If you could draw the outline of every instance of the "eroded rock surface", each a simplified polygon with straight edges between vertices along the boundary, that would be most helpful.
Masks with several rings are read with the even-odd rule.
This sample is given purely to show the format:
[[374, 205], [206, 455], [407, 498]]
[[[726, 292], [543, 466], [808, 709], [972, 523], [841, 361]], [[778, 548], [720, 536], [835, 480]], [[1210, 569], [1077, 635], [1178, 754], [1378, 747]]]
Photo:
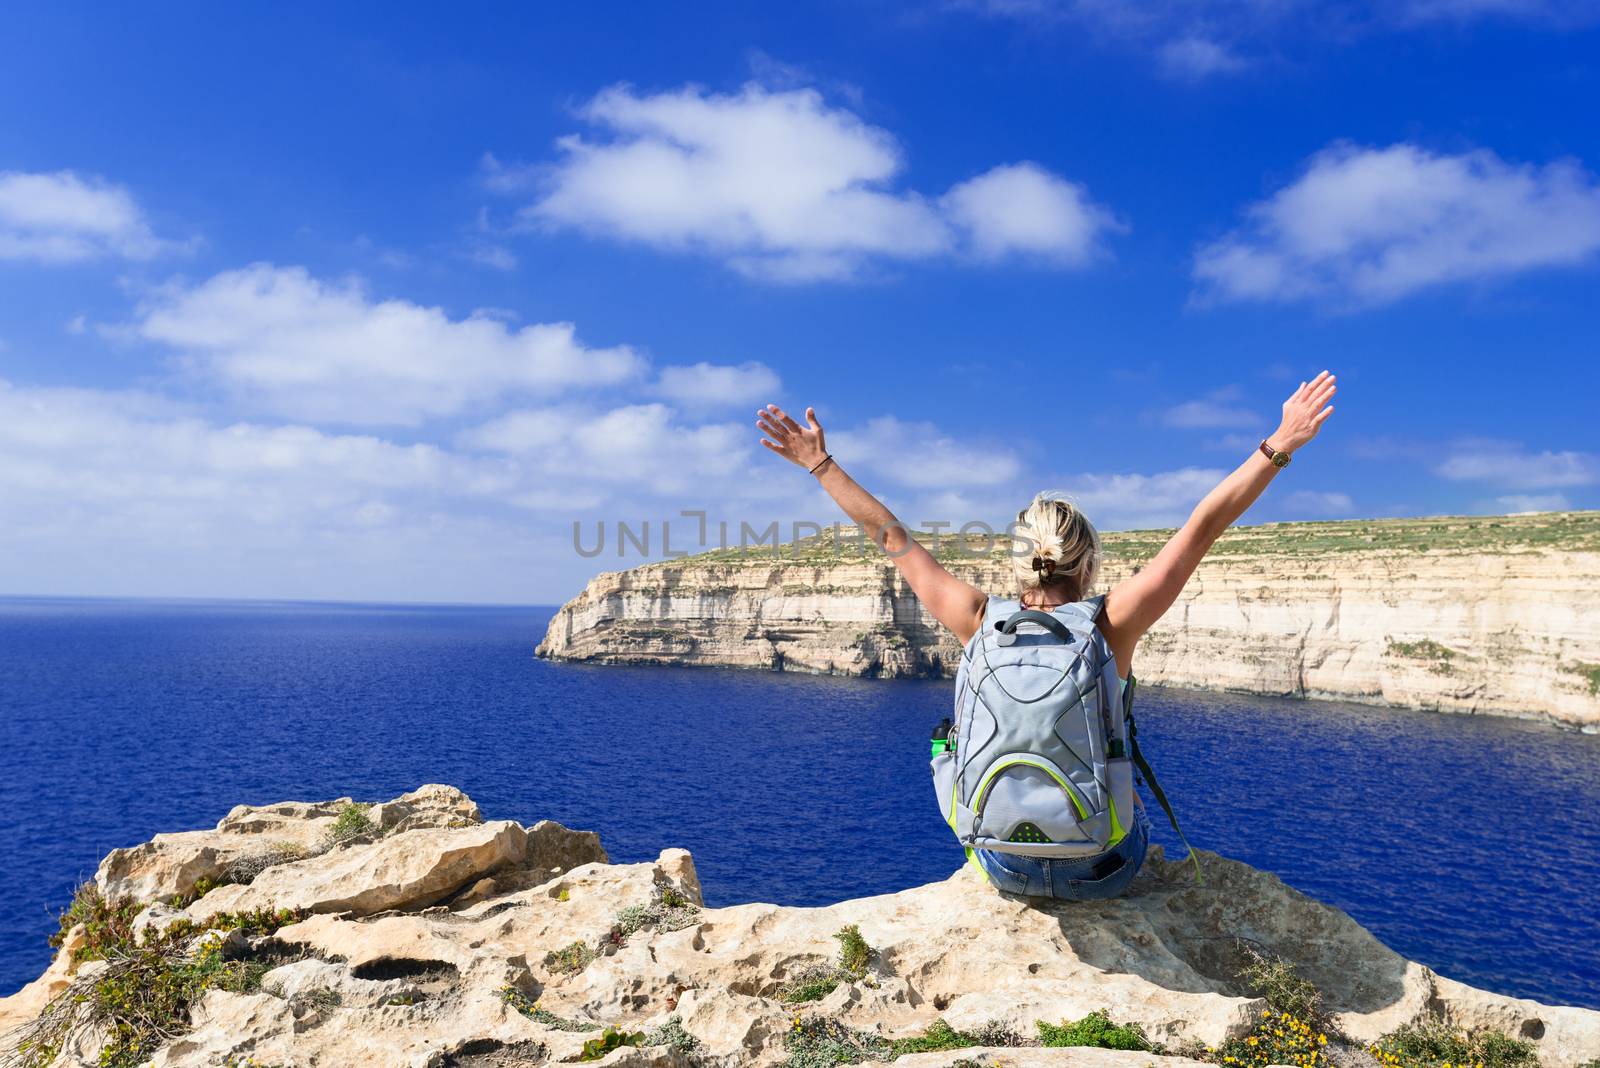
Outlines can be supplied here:
[[[228, 1063], [286, 1066], [510, 1066], [573, 1062], [601, 1026], [651, 1033], [675, 1020], [695, 1042], [692, 1054], [665, 1044], [619, 1049], [597, 1064], [719, 1067], [783, 1065], [797, 1018], [825, 1018], [865, 1034], [895, 1038], [922, 1033], [940, 1019], [966, 1032], [997, 1025], [1028, 1037], [1039, 1020], [1062, 1023], [1101, 1010], [1174, 1050], [1214, 1046], [1245, 1031], [1262, 1006], [1237, 981], [1247, 944], [1283, 958], [1320, 987], [1339, 1030], [1363, 1043], [1430, 1013], [1466, 1029], [1491, 1028], [1535, 1040], [1545, 1068], [1572, 1068], [1600, 1055], [1600, 1013], [1496, 995], [1452, 982], [1394, 953], [1348, 917], [1241, 863], [1208, 855], [1204, 885], [1156, 850], [1127, 897], [1105, 903], [1043, 903], [999, 894], [969, 867], [938, 883], [815, 909], [752, 904], [704, 909], [691, 856], [673, 848], [647, 863], [609, 864], [595, 837], [544, 821], [532, 828], [462, 819], [417, 826], [395, 819], [390, 832], [268, 868], [247, 885], [224, 885], [177, 910], [191, 867], [172, 843], [217, 851], [216, 840], [162, 835], [166, 883], [152, 866], [137, 870], [163, 924], [246, 908], [303, 908], [303, 917], [263, 937], [230, 936], [229, 955], [258, 962], [266, 971], [247, 992], [210, 989], [192, 1008], [188, 1029], [153, 1055], [156, 1068], [209, 1068]], [[1022, 1048], [914, 1054], [899, 1059], [907, 1068], [947, 1068], [959, 1060], [1022, 1067], [1129, 1068], [1199, 1064], [1183, 1057], [1111, 1051]], [[794, 979], [837, 958], [836, 932], [852, 924], [876, 951], [862, 974], [803, 1006], [781, 1000]], [[36, 985], [0, 1002], [0, 1030], [24, 1025], [75, 979], [66, 951]], [[228, 817], [308, 841], [340, 806], [274, 806]], [[63, 1054], [59, 1064], [92, 1064], [97, 1054], [92, 1036]], [[80, 984], [99, 962], [77, 969]]]

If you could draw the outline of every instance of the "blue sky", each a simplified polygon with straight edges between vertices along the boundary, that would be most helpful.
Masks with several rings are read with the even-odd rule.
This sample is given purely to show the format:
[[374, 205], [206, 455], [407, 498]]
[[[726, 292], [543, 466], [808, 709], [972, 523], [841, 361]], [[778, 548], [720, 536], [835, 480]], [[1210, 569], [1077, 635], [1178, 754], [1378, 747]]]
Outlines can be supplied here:
[[0, 592], [558, 602], [595, 570], [636, 560], [574, 554], [572, 522], [657, 521], [689, 508], [759, 524], [835, 517], [803, 474], [758, 449], [751, 417], [758, 401], [817, 407], [844, 464], [909, 520], [1004, 521], [1037, 488], [1071, 490], [1105, 529], [1174, 523], [1275, 424], [1276, 406], [1301, 378], [1332, 367], [1343, 383], [1334, 419], [1248, 517], [1256, 521], [1600, 506], [1596, 285], [1600, 278], [1600, 6], [1500, 0], [1414, 0], [1378, 7], [1302, 2], [977, 0], [952, 4], [470, 6], [352, 4], [245, 10], [174, 4], [153, 11], [53, 4], [12, 8], [0, 69]]

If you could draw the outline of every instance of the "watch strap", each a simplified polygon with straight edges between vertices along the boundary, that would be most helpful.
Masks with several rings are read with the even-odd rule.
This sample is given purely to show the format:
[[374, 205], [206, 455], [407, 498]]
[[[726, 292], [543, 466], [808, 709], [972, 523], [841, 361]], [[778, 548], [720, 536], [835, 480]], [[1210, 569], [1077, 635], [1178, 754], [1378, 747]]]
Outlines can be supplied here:
[[1259, 446], [1260, 450], [1274, 466], [1281, 468], [1286, 467], [1292, 459], [1292, 454], [1284, 451], [1278, 450], [1271, 446], [1267, 440], [1263, 439]]

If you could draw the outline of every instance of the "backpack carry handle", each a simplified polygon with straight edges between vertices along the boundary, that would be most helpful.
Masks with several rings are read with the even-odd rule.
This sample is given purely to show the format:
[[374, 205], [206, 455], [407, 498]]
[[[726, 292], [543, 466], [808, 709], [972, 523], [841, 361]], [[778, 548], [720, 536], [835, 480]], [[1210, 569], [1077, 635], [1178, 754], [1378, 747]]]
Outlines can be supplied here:
[[1071, 644], [1075, 639], [1068, 627], [1052, 614], [1033, 609], [1024, 609], [1015, 613], [1005, 620], [996, 622], [995, 626], [1002, 636], [997, 642], [1002, 645], [1009, 645], [1014, 643], [1016, 627], [1023, 622], [1031, 622], [1047, 629], [1064, 643]]

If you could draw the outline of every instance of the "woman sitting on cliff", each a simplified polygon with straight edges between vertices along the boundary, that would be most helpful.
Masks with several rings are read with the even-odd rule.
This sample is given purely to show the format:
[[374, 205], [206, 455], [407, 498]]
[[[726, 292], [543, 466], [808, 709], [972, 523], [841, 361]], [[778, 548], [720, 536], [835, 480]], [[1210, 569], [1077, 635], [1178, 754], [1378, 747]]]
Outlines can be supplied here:
[[[1132, 663], [1139, 640], [1168, 610], [1218, 536], [1243, 515], [1297, 450], [1311, 441], [1331, 412], [1336, 379], [1325, 370], [1284, 401], [1280, 427], [1198, 504], [1187, 521], [1148, 563], [1100, 597], [1090, 597], [1101, 554], [1096, 529], [1071, 503], [1042, 493], [1017, 515], [1011, 557], [1019, 589], [1015, 599], [995, 598], [954, 576], [905, 530], [885, 506], [853, 480], [827, 451], [823, 428], [809, 407], [804, 427], [774, 404], [757, 413], [763, 445], [811, 473], [845, 513], [883, 547], [926, 610], [957, 637], [964, 649], [956, 728], [962, 728], [961, 701], [984, 708], [980, 738], [966, 739], [973, 750], [953, 787], [954, 769], [940, 779], [940, 757], [935, 757], [935, 783], [952, 827], [969, 846], [968, 855], [1001, 889], [1032, 896], [1082, 899], [1117, 896], [1126, 888], [1145, 858], [1150, 826], [1133, 791], [1131, 763], [1143, 765], [1131, 730]], [[1073, 687], [1051, 686], [1066, 692], [1070, 709], [1098, 707], [1101, 715], [1030, 717], [1026, 714], [1044, 699], [1023, 694], [1028, 671], [1050, 662], [1051, 647], [1062, 654], [1060, 677], [1073, 677]], [[1022, 681], [980, 693], [964, 676], [976, 649], [990, 674], [1010, 656]], [[1031, 822], [1015, 816], [1048, 795], [1067, 819]], [[979, 751], [1024, 755], [993, 761], [982, 777], [966, 774]], [[1003, 838], [982, 828], [986, 809], [1008, 812]], [[1058, 759], [1029, 756], [1029, 729], [1043, 748], [1058, 746]], [[1113, 723], [1112, 706], [1122, 711], [1127, 721]], [[1060, 734], [1082, 731], [1078, 744]], [[968, 778], [982, 779], [972, 794]]]

